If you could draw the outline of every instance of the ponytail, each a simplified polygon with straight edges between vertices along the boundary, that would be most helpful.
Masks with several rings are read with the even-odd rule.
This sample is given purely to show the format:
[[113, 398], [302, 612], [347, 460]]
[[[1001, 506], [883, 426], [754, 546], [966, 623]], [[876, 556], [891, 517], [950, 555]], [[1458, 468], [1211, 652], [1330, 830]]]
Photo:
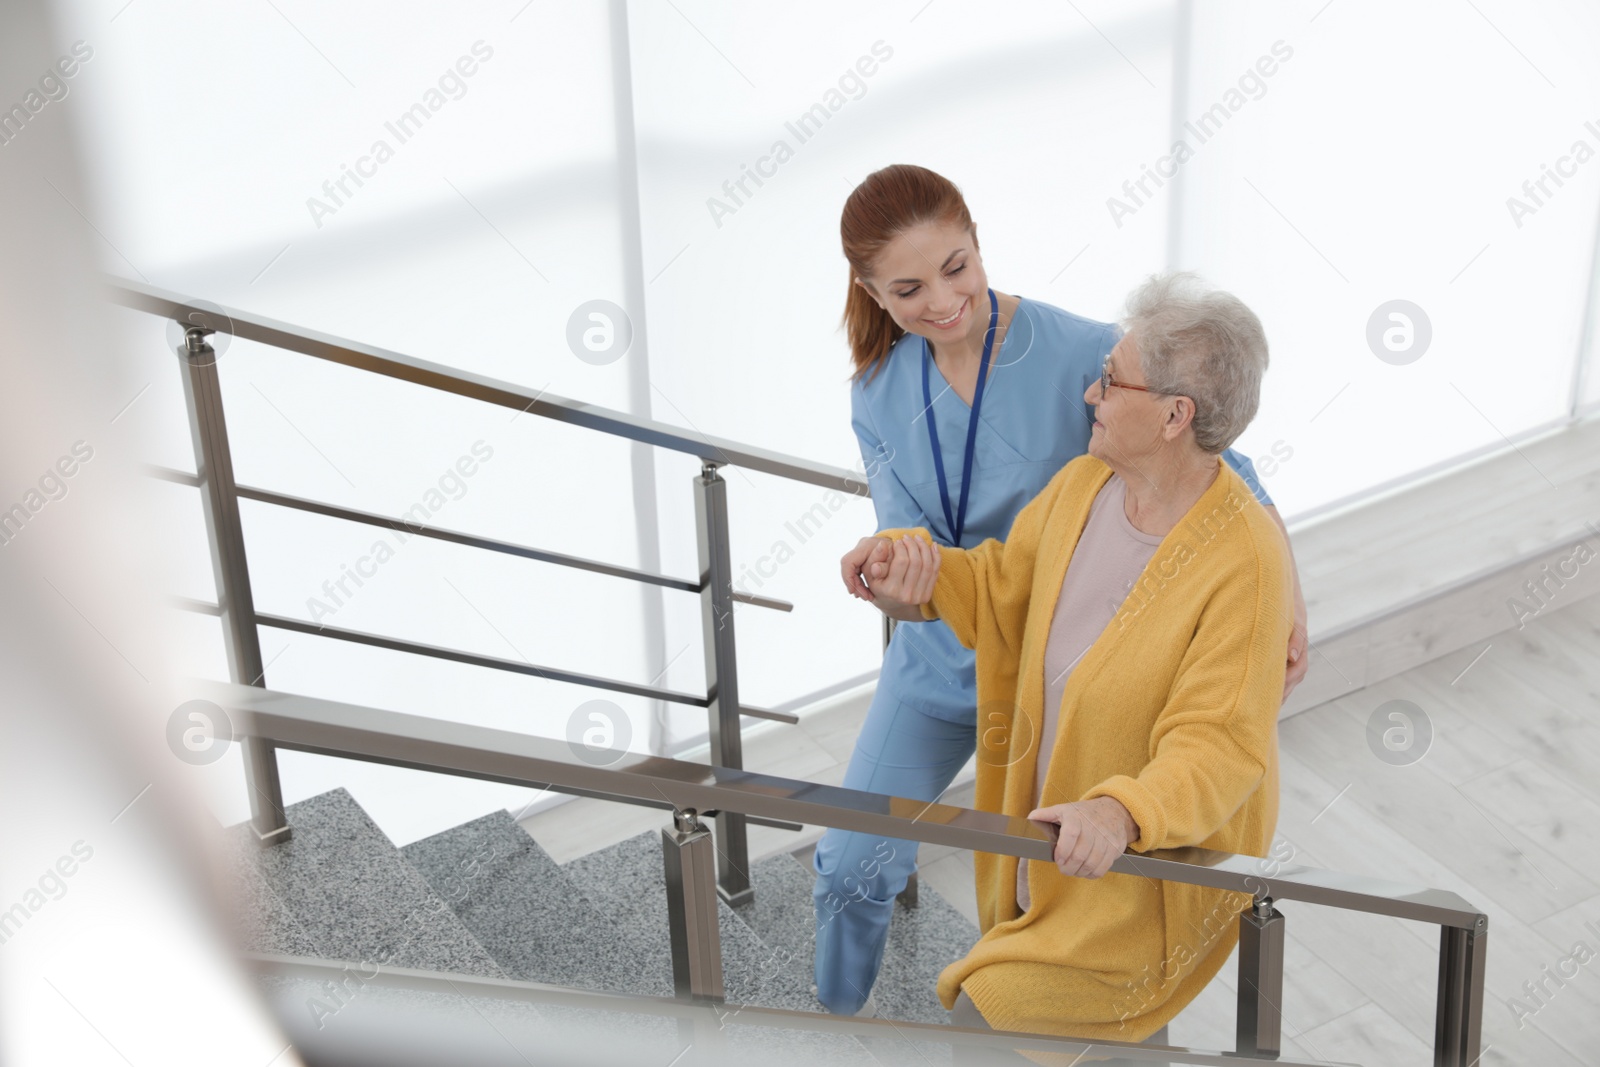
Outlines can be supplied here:
[[970, 230], [973, 222], [959, 189], [947, 179], [921, 166], [896, 164], [871, 173], [848, 197], [841, 218], [841, 241], [850, 269], [850, 281], [842, 321], [851, 349], [854, 381], [870, 371], [868, 382], [877, 374], [895, 342], [906, 333], [855, 279], [869, 280], [877, 255], [898, 233], [926, 222], [946, 222]]
[[905, 332], [893, 319], [887, 310], [881, 307], [856, 281], [856, 274], [852, 268], [842, 324], [845, 328], [852, 352], [852, 360], [855, 370], [852, 377], [857, 378], [870, 369], [872, 373], [868, 380], [875, 376], [893, 345]]

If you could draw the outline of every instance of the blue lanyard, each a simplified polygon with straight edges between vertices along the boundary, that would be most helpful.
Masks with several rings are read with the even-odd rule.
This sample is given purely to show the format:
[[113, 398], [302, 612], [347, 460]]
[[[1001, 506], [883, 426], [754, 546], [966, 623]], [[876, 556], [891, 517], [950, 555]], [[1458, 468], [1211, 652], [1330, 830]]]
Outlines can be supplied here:
[[952, 535], [951, 546], [959, 548], [965, 522], [980, 409], [998, 323], [998, 307], [996, 294], [989, 288], [988, 293], [991, 309], [969, 421], [965, 445], [962, 482], [957, 513], [953, 516], [930, 393], [929, 369], [933, 361], [927, 338], [923, 338], [922, 386], [924, 401], [924, 413], [928, 427], [934, 462], [944, 515]]

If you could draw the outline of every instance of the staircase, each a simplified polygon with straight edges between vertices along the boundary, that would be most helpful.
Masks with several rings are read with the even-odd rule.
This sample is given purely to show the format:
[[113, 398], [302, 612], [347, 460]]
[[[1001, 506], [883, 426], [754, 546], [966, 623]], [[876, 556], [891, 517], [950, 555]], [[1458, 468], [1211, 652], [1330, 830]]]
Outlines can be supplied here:
[[[401, 848], [395, 846], [343, 788], [287, 808], [293, 839], [269, 848], [258, 847], [247, 823], [226, 830], [231, 898], [238, 902], [240, 942], [245, 950], [533, 982], [576, 989], [668, 997], [673, 993], [660, 832], [644, 833], [560, 865], [503, 810]], [[813, 873], [793, 855], [781, 854], [753, 864], [754, 902], [736, 909], [718, 901], [728, 1004], [822, 1012], [813, 994]], [[947, 1018], [933, 991], [938, 972], [969, 949], [979, 931], [925, 883], [916, 908], [897, 905], [874, 998], [882, 1018], [942, 1024]], [[948, 1063], [948, 1049], [898, 1047], [887, 1060], [871, 1039], [829, 1039], [848, 1042], [864, 1063], [933, 1056]]]

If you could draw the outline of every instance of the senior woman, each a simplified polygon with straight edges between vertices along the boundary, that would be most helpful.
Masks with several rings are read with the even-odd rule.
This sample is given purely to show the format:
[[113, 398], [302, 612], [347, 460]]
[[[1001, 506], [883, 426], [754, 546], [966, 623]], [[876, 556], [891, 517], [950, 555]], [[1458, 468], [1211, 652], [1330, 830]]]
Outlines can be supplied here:
[[1059, 825], [1054, 864], [983, 853], [975, 856], [981, 939], [939, 977], [938, 994], [957, 1022], [1083, 1038], [1134, 1041], [1164, 1037], [1165, 1024], [1196, 996], [1230, 955], [1246, 895], [1107, 872], [1119, 853], [1195, 845], [1241, 854], [1264, 855], [1275, 829], [1278, 789], [1276, 730], [1293, 609], [1290, 569], [1282, 536], [1244, 481], [1219, 458], [1254, 416], [1269, 355], [1260, 321], [1240, 300], [1183, 274], [1153, 278], [1130, 297], [1122, 335], [1084, 397], [1097, 413], [1087, 455], [1068, 463], [1019, 514], [1004, 543], [991, 539], [967, 550], [932, 545], [925, 529], [880, 531], [893, 545], [891, 559], [872, 566], [875, 603], [893, 618], [944, 620], [976, 657], [980, 724], [976, 806]]

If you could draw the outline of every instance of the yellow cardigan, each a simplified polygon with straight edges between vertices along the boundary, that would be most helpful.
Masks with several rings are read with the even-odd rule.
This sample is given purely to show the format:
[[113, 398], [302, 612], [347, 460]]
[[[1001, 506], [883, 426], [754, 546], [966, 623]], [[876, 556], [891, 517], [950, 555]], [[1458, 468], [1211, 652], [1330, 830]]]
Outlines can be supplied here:
[[[1239, 476], [1219, 460], [1219, 476], [1160, 545], [1115, 617], [1074, 668], [1065, 690], [1040, 806], [1111, 796], [1125, 805], [1140, 829], [1133, 851], [1193, 846], [1264, 856], [1274, 833], [1278, 802], [1277, 724], [1293, 610], [1288, 559], [1279, 530]], [[1015, 896], [1018, 858], [980, 853], [975, 856], [981, 937], [965, 958], [944, 969], [937, 987], [947, 1009], [963, 987], [994, 1028], [1140, 1042], [1176, 1016], [1220, 969], [1237, 941], [1237, 916], [1250, 896], [1116, 873], [1094, 880], [1063, 876], [1052, 864], [1034, 863], [1028, 871], [1032, 908], [1020, 918]], [[943, 547], [936, 587], [923, 617], [944, 619], [965, 646], [976, 650], [978, 715], [977, 808], [1021, 817], [1033, 809], [1035, 746], [1042, 725], [1044, 647], [1065, 573], [1093, 501], [1112, 473], [1102, 461], [1087, 455], [1068, 463], [1017, 516], [1004, 543], [990, 538], [969, 551]], [[880, 531], [886, 537], [929, 534], [919, 529]]]

